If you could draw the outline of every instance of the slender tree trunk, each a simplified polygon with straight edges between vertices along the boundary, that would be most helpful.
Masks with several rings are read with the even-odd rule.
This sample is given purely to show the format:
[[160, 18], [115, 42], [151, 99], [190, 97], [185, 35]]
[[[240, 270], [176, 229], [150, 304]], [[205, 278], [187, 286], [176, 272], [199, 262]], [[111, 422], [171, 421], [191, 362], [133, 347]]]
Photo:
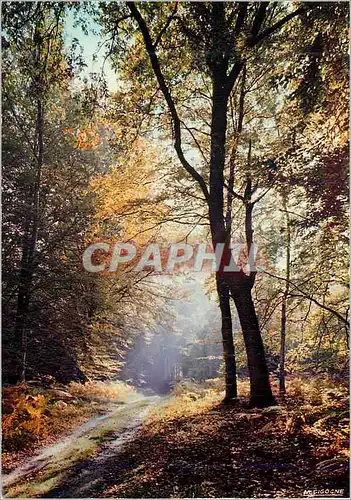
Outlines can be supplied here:
[[34, 160], [34, 179], [31, 187], [30, 206], [25, 229], [25, 235], [23, 240], [22, 255], [19, 274], [19, 288], [17, 300], [17, 308], [15, 330], [15, 337], [19, 352], [17, 357], [18, 361], [17, 373], [17, 377], [20, 382], [25, 381], [26, 375], [26, 365], [28, 336], [27, 332], [31, 290], [33, 277], [35, 252], [36, 252], [39, 223], [40, 201], [40, 192], [41, 174], [43, 163], [43, 103], [41, 98], [38, 98], [37, 103], [36, 136], [36, 157]]
[[237, 125], [234, 136], [234, 144], [231, 151], [229, 162], [229, 176], [228, 181], [227, 202], [226, 220], [227, 228], [227, 233], [231, 236], [232, 222], [232, 216], [233, 194], [234, 187], [235, 181], [235, 165], [239, 138], [241, 134], [243, 129], [244, 109], [245, 95], [246, 73], [246, 65], [244, 64], [242, 72], [241, 84]]
[[228, 402], [236, 398], [237, 398], [237, 386], [236, 371], [235, 352], [233, 336], [229, 291], [227, 284], [224, 279], [217, 274], [216, 278], [217, 284], [217, 291], [219, 299], [222, 321], [222, 329], [223, 354], [225, 365], [225, 395], [224, 402]]
[[21, 382], [25, 380], [26, 376], [27, 345], [28, 343], [28, 326], [30, 299], [33, 278], [35, 254], [36, 253], [39, 225], [40, 207], [40, 191], [44, 149], [44, 141], [43, 137], [44, 129], [44, 110], [43, 106], [44, 76], [41, 66], [42, 38], [40, 32], [41, 19], [36, 27], [33, 39], [34, 44], [33, 49], [33, 57], [35, 62], [33, 79], [32, 83], [37, 93], [36, 108], [36, 117], [34, 141], [34, 154], [32, 172], [32, 180], [29, 192], [29, 204], [24, 231], [21, 262], [19, 273], [19, 285], [17, 301], [17, 308], [15, 328], [15, 340], [19, 351], [17, 373], [17, 377]]
[[284, 397], [286, 393], [285, 376], [285, 364], [286, 342], [286, 335], [287, 313], [287, 305], [289, 293], [290, 275], [290, 264], [291, 242], [290, 221], [289, 214], [287, 209], [287, 205], [286, 194], [283, 194], [283, 205], [286, 218], [286, 233], [287, 237], [286, 244], [286, 278], [285, 287], [282, 300], [281, 315], [281, 331], [280, 352], [279, 375], [279, 394]]
[[286, 392], [285, 379], [285, 356], [286, 334], [286, 298], [285, 293], [282, 301], [281, 318], [281, 329], [280, 352], [279, 376], [279, 392], [280, 396], [285, 396]]
[[20, 279], [20, 282], [17, 300], [17, 307], [15, 329], [15, 337], [17, 354], [16, 359], [16, 378], [22, 383], [25, 379], [27, 348], [27, 344], [26, 323], [28, 316], [29, 303], [28, 284], [28, 280], [24, 271], [26, 264], [22, 258], [19, 281]]

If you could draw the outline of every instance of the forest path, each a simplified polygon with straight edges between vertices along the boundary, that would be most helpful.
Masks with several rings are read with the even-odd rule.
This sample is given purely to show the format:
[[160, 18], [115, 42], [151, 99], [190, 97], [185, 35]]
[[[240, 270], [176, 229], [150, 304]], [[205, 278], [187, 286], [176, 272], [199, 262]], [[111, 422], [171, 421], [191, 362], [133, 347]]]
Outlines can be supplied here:
[[106, 459], [114, 455], [128, 442], [133, 438], [140, 426], [144, 421], [150, 409], [161, 401], [159, 396], [142, 397], [133, 395], [125, 405], [116, 405], [107, 413], [94, 418], [80, 426], [60, 442], [47, 447], [27, 462], [2, 478], [3, 495], [8, 498], [21, 497], [33, 498], [38, 497], [47, 497], [70, 498], [89, 497], [89, 491], [91, 487], [97, 488], [102, 475], [101, 473]]

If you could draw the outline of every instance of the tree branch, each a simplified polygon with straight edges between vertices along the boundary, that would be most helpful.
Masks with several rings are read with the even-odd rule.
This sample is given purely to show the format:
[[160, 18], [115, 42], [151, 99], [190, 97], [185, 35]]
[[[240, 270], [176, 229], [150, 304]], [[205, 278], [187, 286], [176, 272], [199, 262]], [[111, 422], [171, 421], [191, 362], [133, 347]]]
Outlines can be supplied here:
[[292, 281], [280, 276], [275, 275], [266, 271], [262, 269], [258, 269], [261, 271], [265, 274], [266, 274], [276, 279], [281, 280], [287, 282], [305, 297], [309, 300], [314, 303], [321, 308], [329, 312], [334, 315], [341, 321], [346, 325], [349, 326], [349, 321], [338, 312], [331, 308], [321, 303], [312, 296], [307, 293], [294, 283]]
[[265, 19], [266, 15], [266, 11], [268, 7], [270, 2], [260, 2], [258, 6], [256, 14], [254, 19], [253, 22], [251, 30], [251, 35], [254, 39], [257, 36]]
[[[240, 33], [242, 27], [244, 23], [247, 12], [248, 6], [248, 2], [243, 2], [239, 4], [237, 18], [234, 30], [235, 35], [236, 37], [238, 33]], [[230, 25], [232, 21], [230, 17], [229, 22]]]
[[237, 79], [244, 64], [244, 62], [239, 60], [235, 62], [227, 78], [227, 90], [228, 94], [230, 93]]
[[237, 199], [241, 200], [242, 202], [246, 201], [244, 199], [244, 197], [237, 193], [232, 189], [230, 187], [225, 181], [224, 183], [224, 187], [226, 187], [226, 188], [231, 195]]
[[189, 133], [194, 141], [197, 147], [205, 162], [207, 162], [207, 159], [195, 135], [189, 127], [182, 121], [181, 123], [182, 123], [185, 128]]
[[[264, 192], [254, 200], [252, 202], [254, 205], [259, 202], [259, 201], [265, 197], [272, 188], [274, 186], [275, 182], [273, 182], [266, 190], [265, 192]], [[256, 185], [254, 191], [256, 191], [257, 187]]]
[[[247, 42], [248, 47], [253, 47], [278, 30], [288, 22], [295, 17], [306, 11], [306, 7], [301, 7], [286, 16], [275, 24], [259, 33], [261, 27], [266, 15], [266, 10], [268, 6], [269, 2], [261, 2], [251, 28], [251, 34]], [[227, 83], [227, 89], [230, 93], [243, 66], [243, 61], [237, 60], [234, 65], [228, 76]], [[243, 22], [239, 22], [239, 14], [237, 23], [240, 30]], [[243, 15], [244, 7], [243, 8], [241, 15]]]
[[155, 49], [155, 45], [153, 43], [145, 21], [134, 2], [127, 2], [126, 4], [130, 10], [131, 14], [138, 24], [144, 40], [145, 46], [149, 56], [152, 67], [160, 88], [163, 94], [169, 109], [172, 118], [174, 129], [174, 135], [175, 141], [174, 146], [181, 163], [185, 169], [198, 183], [204, 195], [207, 202], [209, 202], [210, 196], [205, 180], [192, 166], [185, 158], [181, 142], [181, 123], [172, 97], [163, 75]]
[[252, 47], [256, 45], [272, 34], [277, 31], [288, 22], [295, 17], [306, 11], [306, 7], [300, 7], [280, 20], [270, 27], [265, 29], [259, 34], [258, 34], [250, 40], [249, 45], [250, 46]]
[[178, 3], [176, 3], [174, 8], [170, 16], [167, 20], [165, 25], [160, 32], [158, 36], [154, 45], [155, 50], [156, 49], [161, 40], [161, 39], [163, 35], [170, 25], [172, 21], [175, 17], [178, 7]]

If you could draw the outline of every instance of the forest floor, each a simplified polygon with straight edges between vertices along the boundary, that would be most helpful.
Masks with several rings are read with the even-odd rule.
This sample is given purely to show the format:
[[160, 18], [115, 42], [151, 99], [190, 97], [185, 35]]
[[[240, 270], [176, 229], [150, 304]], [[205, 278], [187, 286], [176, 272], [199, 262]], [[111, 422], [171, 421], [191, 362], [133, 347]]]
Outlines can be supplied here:
[[285, 400], [268, 409], [247, 409], [244, 399], [229, 407], [221, 404], [222, 394], [210, 384], [204, 387], [184, 384], [164, 399], [153, 397], [137, 399], [75, 431], [68, 441], [43, 452], [32, 461], [31, 470], [27, 466], [2, 479], [7, 496], [78, 498], [101, 497], [146, 498], [245, 497], [348, 497], [348, 422], [349, 402], [346, 385], [331, 386], [327, 384], [295, 381]]
[[[122, 404], [109, 405], [109, 412], [95, 417], [80, 425], [70, 434], [52, 445], [46, 446], [36, 455], [28, 459], [21, 465], [2, 477], [4, 496], [9, 497], [24, 497], [29, 498], [55, 496], [67, 498], [88, 497], [90, 489], [98, 485], [104, 473], [104, 464], [106, 460], [116, 455], [125, 442], [130, 441], [145, 418], [147, 412], [151, 406], [159, 402], [159, 396], [143, 397], [137, 394], [132, 394]], [[77, 467], [81, 473], [76, 477]]]

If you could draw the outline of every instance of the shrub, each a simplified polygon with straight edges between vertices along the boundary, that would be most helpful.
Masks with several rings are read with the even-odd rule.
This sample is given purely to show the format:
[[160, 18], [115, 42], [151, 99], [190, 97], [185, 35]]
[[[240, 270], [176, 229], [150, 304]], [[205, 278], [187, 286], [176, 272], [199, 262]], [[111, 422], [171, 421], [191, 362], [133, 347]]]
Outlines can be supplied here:
[[123, 400], [131, 394], [136, 393], [136, 390], [131, 386], [121, 381], [109, 381], [105, 382], [97, 381], [90, 381], [83, 384], [75, 382], [71, 382], [68, 387], [71, 394], [76, 397], [90, 401], [100, 401]]
[[36, 441], [47, 434], [47, 423], [48, 417], [44, 414], [47, 410], [48, 398], [43, 395], [35, 395], [27, 394], [27, 387], [23, 385], [12, 388], [7, 388], [4, 390], [2, 426], [3, 446], [4, 451], [15, 451], [20, 450]]
[[348, 391], [348, 387], [346, 383], [333, 381], [327, 378], [308, 379], [300, 378], [294, 378], [287, 381], [287, 390], [289, 395], [301, 402], [314, 406], [318, 406], [324, 404], [328, 404], [330, 400], [347, 397]]

